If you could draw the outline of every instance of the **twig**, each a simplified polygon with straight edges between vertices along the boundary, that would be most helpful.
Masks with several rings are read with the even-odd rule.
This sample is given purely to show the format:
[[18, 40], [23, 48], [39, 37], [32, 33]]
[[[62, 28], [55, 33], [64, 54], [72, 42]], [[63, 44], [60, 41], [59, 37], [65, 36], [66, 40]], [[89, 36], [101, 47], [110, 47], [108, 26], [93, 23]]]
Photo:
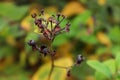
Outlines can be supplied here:
[[51, 56], [51, 68], [48, 76], [48, 80], [50, 80], [52, 73], [54, 69], [54, 58], [55, 57]]

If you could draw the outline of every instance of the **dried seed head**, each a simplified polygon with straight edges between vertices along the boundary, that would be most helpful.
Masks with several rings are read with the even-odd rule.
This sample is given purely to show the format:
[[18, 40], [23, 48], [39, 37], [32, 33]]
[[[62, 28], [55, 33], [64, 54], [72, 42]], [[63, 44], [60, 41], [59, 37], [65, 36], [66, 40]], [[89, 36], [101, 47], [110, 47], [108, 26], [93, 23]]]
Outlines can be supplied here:
[[[49, 40], [52, 40], [53, 42], [53, 38], [54, 40], [56, 36], [64, 32], [69, 32], [70, 30], [70, 23], [67, 23], [65, 27], [63, 29], [60, 25], [62, 22], [66, 17], [63, 15], [59, 13], [54, 16], [55, 15], [53, 15], [47, 19], [44, 19], [44, 14], [44, 9], [42, 9], [40, 15], [41, 13], [41, 17], [42, 15], [43, 17], [38, 18], [36, 14], [35, 13], [31, 16], [34, 18], [35, 18], [35, 25], [40, 29], [38, 30], [42, 30], [40, 31], [44, 36], [45, 37]], [[49, 26], [48, 24], [50, 24], [50, 27], [49, 28], [52, 28], [50, 29], [48, 29], [48, 25]], [[60, 18], [61, 16], [61, 20]]]

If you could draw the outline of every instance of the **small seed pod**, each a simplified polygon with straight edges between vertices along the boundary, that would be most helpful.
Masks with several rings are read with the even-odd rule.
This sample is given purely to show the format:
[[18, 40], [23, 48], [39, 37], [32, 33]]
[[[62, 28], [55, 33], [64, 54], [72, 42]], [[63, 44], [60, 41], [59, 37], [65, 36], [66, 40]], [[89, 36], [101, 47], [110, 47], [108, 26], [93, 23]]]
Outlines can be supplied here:
[[66, 24], [65, 31], [68, 32], [70, 31], [70, 24], [69, 22]]
[[84, 57], [82, 55], [78, 55], [77, 59], [76, 64], [79, 64], [77, 65], [81, 64], [82, 61], [84, 61]]
[[37, 14], [35, 13], [34, 12], [31, 16], [33, 17], [31, 18], [36, 18]]
[[34, 40], [30, 40], [28, 43], [28, 45], [33, 46], [36, 44]]
[[48, 52], [48, 48], [44, 48], [42, 51], [43, 55], [46, 56]]
[[45, 57], [47, 55], [49, 51], [47, 47], [48, 46], [43, 45], [39, 48], [39, 52], [41, 52]]
[[28, 43], [29, 46], [31, 46], [33, 51], [36, 50], [37, 50], [37, 48], [36, 44], [34, 40], [30, 40]]

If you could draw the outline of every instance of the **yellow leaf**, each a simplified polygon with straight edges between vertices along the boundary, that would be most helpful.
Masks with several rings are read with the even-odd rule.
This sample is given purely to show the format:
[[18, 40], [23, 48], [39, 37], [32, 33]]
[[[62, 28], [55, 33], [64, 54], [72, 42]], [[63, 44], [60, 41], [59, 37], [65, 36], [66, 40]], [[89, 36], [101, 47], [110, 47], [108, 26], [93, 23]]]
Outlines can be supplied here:
[[90, 75], [88, 76], [87, 76], [85, 80], [95, 80], [95, 77]]
[[23, 67], [26, 63], [26, 61], [27, 55], [25, 51], [22, 51], [20, 54], [19, 59], [20, 59], [20, 63]]
[[94, 25], [94, 19], [91, 17], [90, 17], [87, 22], [88, 26], [93, 27]]
[[56, 14], [54, 13], [58, 12], [58, 10], [56, 6], [49, 6], [51, 7], [46, 7], [45, 10], [45, 14]]
[[[47, 80], [48, 79], [49, 71], [50, 73], [51, 63], [48, 63], [44, 65], [39, 68], [37, 72], [33, 75], [32, 80]], [[55, 67], [52, 73], [51, 80], [66, 80], [66, 70], [65, 69], [57, 68]], [[67, 67], [67, 66], [71, 66], [73, 63], [73, 62], [71, 58], [63, 58], [59, 59], [55, 61], [55, 65]]]
[[6, 38], [6, 42], [10, 45], [15, 46], [16, 44], [16, 40], [13, 38], [15, 37], [9, 36]]
[[107, 0], [98, 0], [98, 4], [102, 6], [105, 5], [106, 1]]
[[62, 14], [63, 14], [68, 17], [74, 15], [81, 13], [84, 11], [85, 11], [85, 9], [82, 4], [75, 1], [71, 1], [73, 2], [69, 2], [64, 8], [62, 12]]
[[106, 36], [108, 35], [106, 35], [102, 32], [98, 32], [97, 34], [97, 38], [99, 41], [101, 43], [107, 46], [111, 46], [111, 42], [109, 38]]
[[57, 48], [57, 53], [56, 57], [72, 57], [72, 54], [70, 54], [71, 52], [72, 47], [73, 49], [73, 44], [69, 43], [71, 42], [67, 42], [61, 45]]
[[34, 21], [32, 24], [31, 21], [32, 19], [30, 15], [29, 14], [26, 18], [25, 17], [21, 23], [21, 28], [27, 31], [31, 31], [30, 30], [32, 26], [33, 23], [34, 25]]
[[34, 13], [38, 14], [38, 10], [34, 8], [36, 7], [34, 5], [33, 7], [28, 15], [29, 16], [27, 16], [22, 20], [21, 24], [21, 28], [27, 31], [30, 31], [31, 30], [34, 25], [35, 27], [34, 23], [34, 19], [30, 16]]

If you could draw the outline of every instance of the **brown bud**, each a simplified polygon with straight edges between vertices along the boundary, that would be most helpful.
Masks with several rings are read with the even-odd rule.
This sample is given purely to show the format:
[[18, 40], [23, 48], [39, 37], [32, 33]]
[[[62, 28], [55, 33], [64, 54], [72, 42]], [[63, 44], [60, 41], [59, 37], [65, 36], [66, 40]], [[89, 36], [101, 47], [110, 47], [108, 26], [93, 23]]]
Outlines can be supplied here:
[[44, 15], [44, 9], [42, 9], [41, 12], [42, 15]]
[[70, 31], [70, 24], [69, 22], [66, 24], [65, 31], [68, 32]]
[[34, 12], [31, 16], [33, 17], [31, 18], [36, 18], [37, 14], [35, 13]]

